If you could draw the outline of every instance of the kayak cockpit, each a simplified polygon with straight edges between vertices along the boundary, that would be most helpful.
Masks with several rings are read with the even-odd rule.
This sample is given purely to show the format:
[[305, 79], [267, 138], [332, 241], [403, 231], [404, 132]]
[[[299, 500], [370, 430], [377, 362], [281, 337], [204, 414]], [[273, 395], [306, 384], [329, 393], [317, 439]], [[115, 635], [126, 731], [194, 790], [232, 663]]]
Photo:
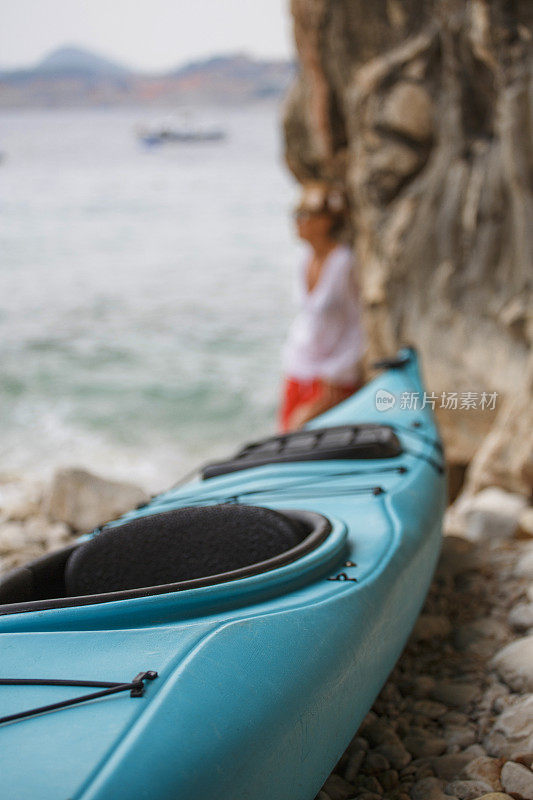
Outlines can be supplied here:
[[90, 539], [35, 560], [8, 573], [0, 583], [0, 614], [107, 602], [194, 589], [249, 577], [280, 568], [305, 556], [324, 542], [331, 530], [330, 522], [320, 514], [301, 510], [278, 511], [263, 507], [225, 503], [216, 505], [184, 507], [132, 519], [105, 529]]

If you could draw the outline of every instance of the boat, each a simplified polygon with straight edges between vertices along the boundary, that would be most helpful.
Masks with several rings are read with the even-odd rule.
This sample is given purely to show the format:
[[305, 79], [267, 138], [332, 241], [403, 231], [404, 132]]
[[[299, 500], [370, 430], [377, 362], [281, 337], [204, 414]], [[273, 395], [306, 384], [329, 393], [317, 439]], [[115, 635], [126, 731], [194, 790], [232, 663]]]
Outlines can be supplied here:
[[404, 347], [395, 357], [381, 362], [377, 376], [357, 393], [296, 432], [251, 443], [226, 460], [206, 465], [192, 480], [172, 488], [63, 549], [14, 570], [0, 583], [0, 767], [3, 796], [47, 800], [129, 800], [133, 797], [154, 800], [312, 800], [356, 732], [401, 653], [422, 606], [439, 553], [446, 489], [442, 447], [430, 403], [421, 402], [424, 390], [415, 350]]
[[167, 144], [180, 144], [201, 143], [218, 142], [226, 139], [226, 134], [222, 129], [212, 128], [176, 128], [162, 127], [151, 130], [141, 129], [138, 133], [138, 137], [143, 144], [149, 147]]

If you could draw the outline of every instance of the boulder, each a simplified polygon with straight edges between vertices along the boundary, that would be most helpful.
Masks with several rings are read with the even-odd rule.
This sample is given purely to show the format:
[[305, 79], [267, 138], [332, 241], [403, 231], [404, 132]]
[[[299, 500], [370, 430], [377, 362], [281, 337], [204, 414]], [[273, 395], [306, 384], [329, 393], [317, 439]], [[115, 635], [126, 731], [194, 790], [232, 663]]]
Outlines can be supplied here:
[[74, 530], [85, 532], [116, 518], [128, 510], [148, 501], [149, 495], [141, 488], [132, 484], [105, 479], [78, 468], [65, 468], [57, 471], [45, 499], [44, 506], [46, 513], [51, 520], [64, 522]]

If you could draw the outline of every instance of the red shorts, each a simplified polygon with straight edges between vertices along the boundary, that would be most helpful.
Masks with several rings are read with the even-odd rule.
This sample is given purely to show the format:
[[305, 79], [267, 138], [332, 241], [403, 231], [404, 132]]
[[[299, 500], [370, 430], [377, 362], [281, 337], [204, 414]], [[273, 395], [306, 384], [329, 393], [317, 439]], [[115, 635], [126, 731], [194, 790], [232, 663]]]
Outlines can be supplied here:
[[[278, 421], [279, 432], [284, 433], [290, 431], [290, 420], [293, 413], [298, 407], [311, 403], [320, 399], [324, 392], [324, 382], [320, 379], [315, 379], [311, 381], [302, 381], [289, 377], [285, 377], [282, 393], [282, 399], [279, 412]], [[355, 392], [360, 387], [355, 384], [353, 385], [335, 387], [339, 389], [335, 394], [335, 404], [344, 400]]]

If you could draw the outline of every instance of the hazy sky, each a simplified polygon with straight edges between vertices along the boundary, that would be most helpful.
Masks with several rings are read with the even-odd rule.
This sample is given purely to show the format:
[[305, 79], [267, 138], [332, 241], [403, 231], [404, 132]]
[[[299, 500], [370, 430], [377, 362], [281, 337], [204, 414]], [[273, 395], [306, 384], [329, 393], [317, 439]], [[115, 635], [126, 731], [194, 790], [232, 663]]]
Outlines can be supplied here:
[[292, 34], [288, 8], [289, 0], [0, 0], [0, 67], [24, 66], [36, 61], [55, 47], [65, 44], [78, 44], [98, 51], [132, 66], [148, 70], [172, 67], [185, 61], [210, 54], [240, 51], [267, 57], [286, 57], [292, 54]]

